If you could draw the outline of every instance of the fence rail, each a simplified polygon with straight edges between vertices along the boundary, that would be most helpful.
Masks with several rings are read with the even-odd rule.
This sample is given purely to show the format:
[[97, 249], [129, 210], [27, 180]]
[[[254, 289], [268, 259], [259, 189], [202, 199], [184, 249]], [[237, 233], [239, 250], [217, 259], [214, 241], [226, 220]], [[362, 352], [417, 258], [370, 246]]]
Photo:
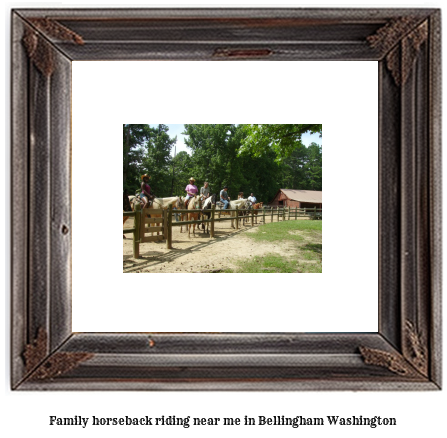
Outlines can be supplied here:
[[[259, 218], [265, 224], [268, 217], [270, 217], [270, 223], [274, 222], [275, 217], [278, 223], [280, 221], [291, 220], [306, 217], [310, 219], [322, 219], [322, 209], [312, 208], [302, 208], [280, 207], [272, 208], [264, 207], [261, 209], [237, 209], [216, 210], [214, 205], [212, 209], [206, 210], [193, 210], [179, 209], [173, 210], [171, 205], [169, 209], [161, 210], [147, 209], [141, 210], [141, 207], [137, 204], [135, 212], [124, 212], [123, 217], [135, 217], [134, 227], [124, 229], [122, 234], [133, 234], [133, 258], [139, 258], [139, 245], [146, 242], [166, 240], [168, 250], [172, 248], [172, 227], [195, 224], [210, 223], [210, 238], [214, 238], [214, 226], [215, 222], [228, 221], [235, 221], [237, 230], [239, 227], [239, 219], [250, 219], [251, 226], [254, 226], [254, 219]], [[172, 221], [173, 215], [183, 214], [191, 214], [204, 213], [210, 213], [210, 219], [203, 219], [187, 221]], [[151, 236], [146, 236], [145, 233], [162, 233], [161, 235]], [[228, 217], [215, 217], [217, 213], [226, 215], [229, 213]], [[243, 212], [243, 217], [238, 214]], [[153, 217], [155, 215], [159, 215], [159, 217]], [[146, 217], [150, 214], [152, 217]]]

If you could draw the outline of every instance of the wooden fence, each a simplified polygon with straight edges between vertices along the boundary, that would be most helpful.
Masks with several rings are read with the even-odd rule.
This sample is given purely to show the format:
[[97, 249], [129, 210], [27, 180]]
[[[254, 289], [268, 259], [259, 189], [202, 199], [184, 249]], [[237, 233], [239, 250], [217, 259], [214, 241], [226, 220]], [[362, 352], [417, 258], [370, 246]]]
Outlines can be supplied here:
[[[135, 212], [124, 212], [123, 216], [135, 217], [134, 227], [124, 229], [123, 234], [133, 233], [133, 258], [139, 258], [139, 244], [154, 241], [161, 241], [166, 240], [167, 249], [172, 249], [172, 228], [184, 225], [210, 223], [210, 238], [214, 238], [214, 226], [215, 222], [235, 220], [235, 229], [239, 229], [239, 219], [248, 218], [252, 226], [254, 226], [254, 220], [258, 218], [265, 224], [270, 218], [269, 222], [290, 220], [294, 220], [306, 217], [310, 219], [322, 219], [322, 209], [312, 208], [293, 208], [289, 207], [279, 208], [265, 208], [254, 210], [237, 209], [216, 210], [214, 205], [211, 210], [204, 210], [211, 214], [209, 219], [185, 221], [172, 221], [173, 214], [197, 213], [197, 210], [173, 210], [172, 206], [165, 210], [143, 209], [137, 204]], [[216, 217], [216, 213], [223, 215], [228, 215], [228, 217]], [[147, 237], [146, 233], [158, 233]], [[239, 216], [239, 213], [244, 213], [246, 216]], [[147, 217], [150, 213], [151, 217]]]
[[[123, 217], [134, 217], [134, 226], [131, 228], [126, 228], [123, 230], [123, 234], [133, 234], [133, 254], [134, 258], [139, 258], [139, 245], [146, 242], [166, 240], [168, 231], [167, 222], [168, 215], [166, 210], [160, 209], [145, 209], [141, 210], [141, 206], [137, 204], [135, 212], [124, 212]], [[146, 233], [157, 233], [157, 235], [146, 235]], [[150, 213], [151, 217], [147, 217]]]

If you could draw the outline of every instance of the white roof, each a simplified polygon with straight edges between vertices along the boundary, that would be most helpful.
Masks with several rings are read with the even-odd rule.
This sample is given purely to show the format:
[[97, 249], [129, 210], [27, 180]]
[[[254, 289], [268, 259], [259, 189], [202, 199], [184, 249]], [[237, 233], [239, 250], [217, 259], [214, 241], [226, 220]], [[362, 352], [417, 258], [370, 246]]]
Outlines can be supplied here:
[[322, 191], [300, 190], [284, 189], [280, 189], [289, 199], [300, 202], [315, 203], [322, 203]]

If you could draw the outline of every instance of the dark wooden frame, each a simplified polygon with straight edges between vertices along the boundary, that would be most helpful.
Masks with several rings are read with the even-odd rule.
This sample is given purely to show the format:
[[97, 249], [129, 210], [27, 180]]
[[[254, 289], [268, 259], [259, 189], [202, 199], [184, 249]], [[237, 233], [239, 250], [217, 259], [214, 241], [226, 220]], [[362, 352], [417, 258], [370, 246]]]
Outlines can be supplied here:
[[[24, 390], [97, 389], [156, 390], [190, 389], [261, 390], [425, 390], [441, 388], [441, 62], [440, 9], [197, 9], [83, 10], [13, 10], [12, 16], [12, 311], [11, 388]], [[184, 59], [221, 62], [235, 60], [378, 60], [379, 90], [379, 333], [186, 333], [71, 333], [71, 227], [70, 188], [71, 144], [71, 61], [76, 60], [104, 60]], [[23, 185], [26, 180], [29, 205], [23, 206]]]

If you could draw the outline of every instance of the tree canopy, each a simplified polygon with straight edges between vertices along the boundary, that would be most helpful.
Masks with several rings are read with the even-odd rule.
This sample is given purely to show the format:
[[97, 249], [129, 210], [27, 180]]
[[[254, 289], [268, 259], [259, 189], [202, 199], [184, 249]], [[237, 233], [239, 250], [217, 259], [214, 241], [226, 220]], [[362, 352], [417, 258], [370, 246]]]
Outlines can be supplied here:
[[313, 143], [306, 147], [302, 142], [301, 137], [305, 132], [322, 133], [322, 125], [255, 125], [233, 124], [184, 124], [185, 143], [190, 153], [183, 151], [172, 157], [171, 153], [176, 141], [176, 137], [169, 137], [169, 126], [160, 124], [153, 128], [148, 125], [123, 125], [123, 186], [132, 194], [139, 190], [141, 174], [148, 173], [151, 177], [150, 185], [157, 197], [162, 197], [178, 195], [185, 195], [185, 188], [190, 177], [194, 177], [199, 188], [203, 186], [204, 181], [209, 181], [211, 193], [218, 193], [224, 185], [228, 185], [230, 197], [236, 198], [239, 191], [243, 191], [246, 197], [253, 191], [257, 199], [266, 203], [270, 202], [280, 188], [318, 190], [322, 190], [322, 150], [319, 144]]
[[151, 133], [151, 129], [148, 125], [138, 124], [128, 124], [123, 126], [123, 183], [124, 189], [130, 189], [139, 178], [138, 176], [142, 170], [142, 161], [144, 157], [144, 152], [143, 148]]
[[254, 124], [250, 125], [246, 125], [245, 131], [246, 135], [240, 146], [239, 154], [247, 153], [253, 156], [257, 157], [266, 153], [270, 150], [274, 152], [276, 156], [275, 161], [280, 162], [286, 158], [290, 157], [294, 150], [305, 147], [302, 142], [302, 135], [306, 132], [322, 134], [322, 124]]

